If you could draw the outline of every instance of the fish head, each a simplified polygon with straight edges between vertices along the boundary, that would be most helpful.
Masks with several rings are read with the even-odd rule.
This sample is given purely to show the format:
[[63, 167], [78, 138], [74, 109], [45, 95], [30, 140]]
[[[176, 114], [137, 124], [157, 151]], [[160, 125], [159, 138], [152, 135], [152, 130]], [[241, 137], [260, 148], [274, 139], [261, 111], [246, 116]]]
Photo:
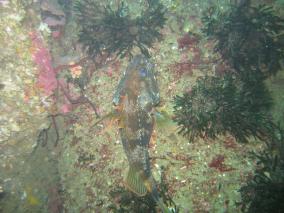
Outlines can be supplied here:
[[157, 82], [154, 71], [154, 66], [145, 56], [141, 55], [136, 55], [132, 60], [128, 66], [121, 79], [114, 96], [113, 103], [117, 106], [121, 101], [121, 97], [127, 96], [131, 99], [135, 101], [140, 108], [147, 108], [147, 111], [153, 107], [159, 104], [160, 100], [160, 96], [158, 87]]

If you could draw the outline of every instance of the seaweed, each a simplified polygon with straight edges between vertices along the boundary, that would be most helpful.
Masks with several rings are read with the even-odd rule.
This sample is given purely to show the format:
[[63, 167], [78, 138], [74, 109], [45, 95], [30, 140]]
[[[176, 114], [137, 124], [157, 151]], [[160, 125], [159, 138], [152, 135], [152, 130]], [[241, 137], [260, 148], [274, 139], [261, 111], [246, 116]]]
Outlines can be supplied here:
[[247, 142], [251, 135], [261, 140], [265, 140], [270, 135], [270, 131], [273, 127], [269, 114], [266, 112], [271, 108], [272, 101], [269, 93], [264, 86], [262, 81], [255, 80], [254, 82], [244, 83], [230, 74], [226, 74], [222, 77], [208, 76], [200, 77], [197, 81], [196, 85], [192, 87], [191, 91], [183, 94], [182, 96], [177, 95], [174, 99], [174, 121], [179, 125], [179, 133], [187, 137], [192, 141], [198, 137], [205, 138], [214, 138], [229, 133], [233, 136], [240, 142]]
[[76, 1], [74, 8], [76, 13], [79, 26], [81, 26], [81, 30], [79, 34], [79, 40], [83, 45], [87, 52], [91, 57], [105, 53], [108, 55], [113, 54], [120, 56], [122, 58], [129, 54], [130, 58], [133, 54], [134, 48], [140, 49], [141, 53], [149, 57], [150, 57], [149, 48], [151, 48], [156, 40], [161, 39], [161, 34], [159, 31], [165, 25], [165, 9], [159, 0], [147, 0], [147, 9], [141, 12], [141, 15], [135, 18], [131, 17], [128, 11], [128, 7], [124, 1], [121, 1], [115, 10], [109, 4], [105, 6], [101, 6], [93, 0], [88, 0], [86, 1]]
[[221, 57], [218, 63], [227, 65], [222, 71], [222, 75], [210, 76], [201, 77], [191, 91], [182, 95], [177, 95], [174, 100], [175, 120], [179, 126], [179, 133], [185, 136], [188, 136], [191, 141], [198, 137], [209, 138], [215, 138], [219, 135], [223, 135], [228, 133], [235, 137], [239, 142], [248, 142], [248, 139], [252, 136], [260, 140], [264, 141], [270, 138], [274, 127], [269, 111], [272, 106], [272, 99], [264, 81], [270, 76], [275, 74], [281, 69], [284, 56], [283, 32], [284, 20], [276, 15], [274, 10], [270, 7], [263, 5], [255, 6], [251, 6], [250, 0], [236, 6], [232, 5], [227, 11], [221, 11], [214, 7], [209, 8], [203, 19], [204, 27], [203, 31], [209, 40], [215, 40], [215, 49]]
[[284, 211], [284, 132], [282, 128], [278, 125], [275, 129], [274, 135], [270, 141], [266, 142], [266, 146], [264, 150], [258, 153], [254, 152], [251, 153], [251, 157], [256, 160], [257, 167], [252, 178], [248, 179], [244, 186], [243, 185], [240, 190], [242, 200], [236, 204], [241, 206], [243, 212], [251, 213], [258, 212], [263, 213], [268, 212], [272, 212], [279, 213]]
[[230, 9], [224, 12], [220, 11], [217, 7], [213, 7], [209, 8], [202, 18], [204, 26], [203, 31], [209, 38], [216, 41], [215, 50], [221, 54], [223, 60], [227, 61], [234, 69], [245, 77], [246, 73], [241, 72], [260, 72], [266, 77], [276, 74], [281, 68], [281, 62], [283, 62], [284, 54], [284, 35], [282, 31], [284, 26], [284, 19], [278, 16], [271, 6], [264, 5], [252, 6], [249, 0], [244, 3], [236, 6], [235, 5], [231, 5]]
[[[241, 197], [241, 201], [237, 203], [243, 212], [283, 212], [284, 208], [284, 148], [283, 144], [284, 132], [280, 125], [276, 125], [271, 118], [269, 111], [271, 110], [272, 102], [271, 96], [264, 83], [267, 78], [274, 75], [282, 69], [283, 58], [284, 54], [283, 32], [284, 20], [278, 16], [272, 7], [264, 5], [252, 6], [251, 1], [247, 0], [236, 6], [232, 5], [230, 9], [224, 12], [213, 7], [209, 9], [203, 18], [204, 27], [203, 31], [209, 38], [215, 41], [215, 50], [221, 55], [221, 60], [230, 66], [229, 72], [224, 73], [229, 77], [230, 88], [226, 86], [225, 76], [210, 78], [217, 78], [219, 83], [223, 83], [223, 87], [214, 84], [210, 84], [209, 89], [199, 91], [202, 100], [212, 100], [215, 105], [214, 110], [208, 110], [208, 102], [203, 109], [199, 110], [202, 116], [198, 124], [203, 124], [197, 128], [193, 127], [194, 131], [214, 133], [208, 136], [215, 136], [220, 133], [230, 132], [238, 141], [247, 141], [251, 135], [265, 143], [265, 147], [263, 151], [259, 152], [252, 152], [251, 156], [256, 162], [256, 168], [254, 173], [240, 189]], [[184, 124], [182, 129], [184, 133], [193, 134], [189, 131], [190, 125], [186, 129]], [[205, 89], [204, 80], [195, 87], [201, 86]], [[204, 121], [203, 117], [211, 114], [211, 118]], [[198, 96], [194, 95], [188, 99], [191, 100]], [[211, 126], [212, 132], [208, 131], [208, 126]], [[231, 97], [225, 95], [230, 93]], [[216, 100], [222, 100], [218, 103]]]

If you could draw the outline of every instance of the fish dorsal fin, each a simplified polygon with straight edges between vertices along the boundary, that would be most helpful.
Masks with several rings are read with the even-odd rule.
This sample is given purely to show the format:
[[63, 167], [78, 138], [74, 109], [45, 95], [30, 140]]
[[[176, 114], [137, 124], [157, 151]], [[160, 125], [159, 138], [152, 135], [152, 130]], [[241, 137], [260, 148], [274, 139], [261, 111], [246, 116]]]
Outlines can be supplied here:
[[140, 174], [141, 173], [140, 170], [136, 169], [134, 166], [130, 166], [127, 177], [126, 178], [126, 184], [127, 188], [139, 196], [145, 196], [147, 193], [147, 189], [142, 178]]

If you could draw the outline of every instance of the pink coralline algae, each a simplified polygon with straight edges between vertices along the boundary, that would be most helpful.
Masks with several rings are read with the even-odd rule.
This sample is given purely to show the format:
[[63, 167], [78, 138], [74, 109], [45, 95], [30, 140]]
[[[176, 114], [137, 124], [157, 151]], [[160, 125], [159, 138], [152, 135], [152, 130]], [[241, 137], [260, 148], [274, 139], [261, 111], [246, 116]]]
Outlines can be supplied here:
[[55, 39], [59, 39], [62, 35], [62, 31], [58, 30], [57, 31], [53, 31], [52, 33], [52, 37]]
[[[63, 79], [57, 79], [57, 73], [61, 71], [66, 68], [73, 69], [78, 69], [81, 73], [81, 69], [79, 64], [74, 64], [60, 65], [54, 68], [53, 68], [51, 56], [48, 50], [45, 46], [43, 40], [40, 35], [36, 32], [32, 32], [28, 35], [30, 35], [32, 45], [31, 48], [32, 57], [34, 62], [37, 66], [38, 70], [37, 86], [42, 89], [43, 93], [47, 96], [51, 96], [54, 104], [58, 106], [59, 111], [64, 114], [69, 112], [79, 105], [84, 104], [89, 104], [95, 112], [97, 117], [99, 117], [97, 110], [96, 105], [90, 101], [87, 97], [82, 94], [75, 94], [70, 90], [72, 86]], [[52, 96], [56, 90], [60, 91], [56, 95]]]
[[72, 110], [72, 106], [73, 105], [69, 104], [66, 103], [62, 105], [60, 109], [60, 111], [64, 114], [70, 112]]
[[57, 80], [56, 77], [56, 73], [53, 67], [51, 62], [51, 58], [50, 54], [48, 50], [44, 45], [44, 43], [42, 39], [39, 34], [35, 32], [30, 32], [30, 36], [32, 43], [32, 57], [34, 62], [37, 66], [39, 71], [38, 76], [37, 82], [39, 87], [43, 89], [44, 93], [48, 96], [51, 95], [58, 86]]
[[[56, 76], [57, 72], [59, 72], [62, 70], [59, 68], [54, 68], [53, 69], [51, 56], [48, 49], [45, 46], [43, 40], [37, 32], [32, 32], [31, 31], [30, 36], [32, 43], [32, 57], [34, 62], [37, 66], [38, 70], [38, 74], [37, 83], [38, 87], [43, 91], [44, 95], [49, 96], [53, 94], [56, 89], [61, 88], [66, 86], [66, 84], [63, 79], [59, 80], [58, 80]], [[64, 114], [70, 112], [72, 108], [72, 107], [68, 100], [66, 96], [66, 94], [64, 94], [62, 106], [58, 108], [60, 109], [60, 111]], [[55, 98], [53, 98], [54, 103], [59, 101]]]

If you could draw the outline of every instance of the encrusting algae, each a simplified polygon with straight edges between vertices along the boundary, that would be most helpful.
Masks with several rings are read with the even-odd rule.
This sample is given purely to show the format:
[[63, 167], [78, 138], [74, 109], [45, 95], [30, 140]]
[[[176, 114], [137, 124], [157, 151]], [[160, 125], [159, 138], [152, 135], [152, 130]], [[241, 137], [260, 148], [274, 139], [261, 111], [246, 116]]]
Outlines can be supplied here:
[[28, 187], [27, 187], [25, 191], [26, 195], [26, 200], [28, 204], [28, 205], [35, 206], [40, 205], [40, 202], [38, 198], [34, 195], [33, 190], [30, 186]]

